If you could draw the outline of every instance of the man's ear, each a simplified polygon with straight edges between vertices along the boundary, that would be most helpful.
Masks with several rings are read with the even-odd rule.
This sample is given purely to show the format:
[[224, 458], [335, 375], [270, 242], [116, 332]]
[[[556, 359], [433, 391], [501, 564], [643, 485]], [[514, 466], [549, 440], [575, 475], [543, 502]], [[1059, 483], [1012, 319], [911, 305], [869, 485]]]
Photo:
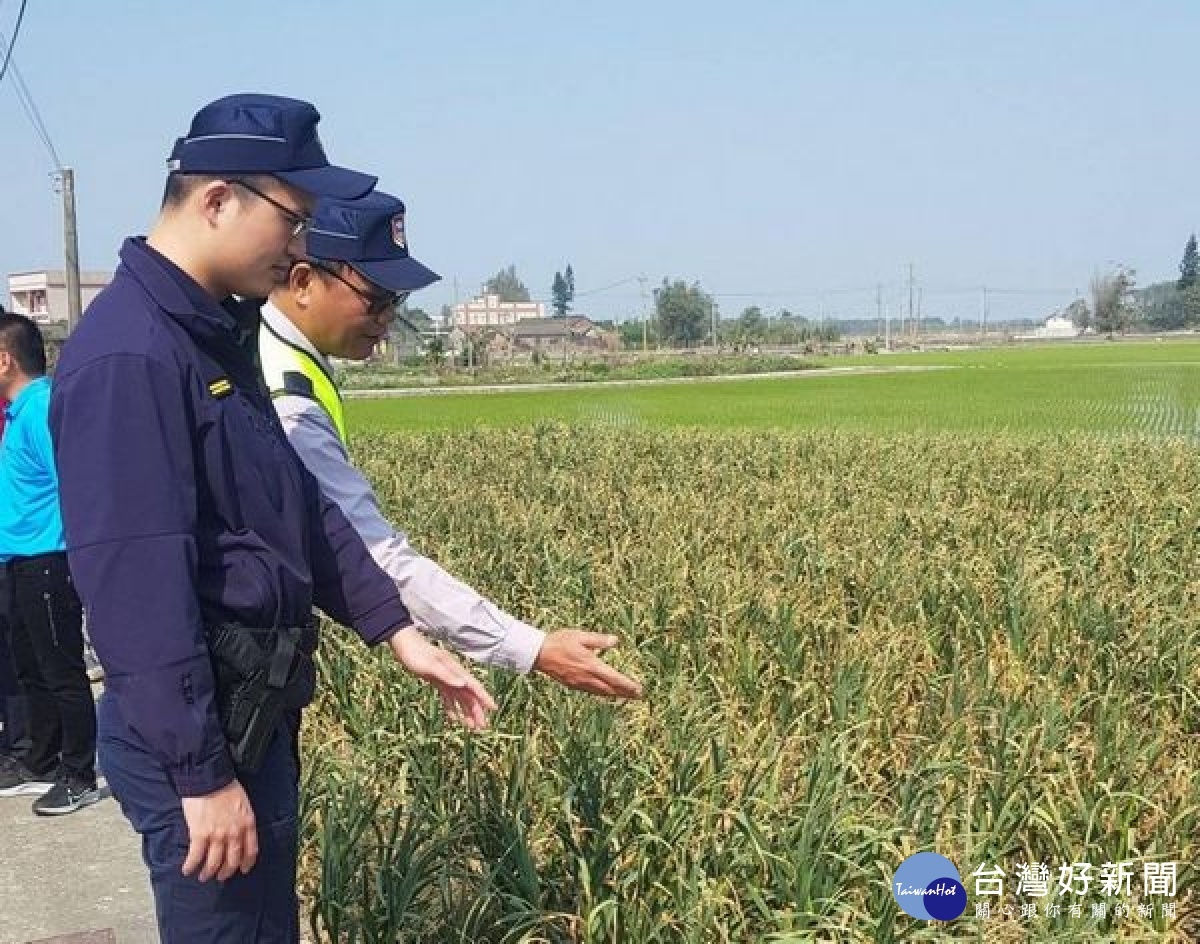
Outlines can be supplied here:
[[231, 201], [236, 199], [233, 188], [227, 181], [219, 180], [213, 180], [198, 188], [193, 197], [196, 205], [210, 225], [215, 225], [219, 216]]
[[315, 280], [316, 274], [312, 265], [306, 261], [297, 261], [290, 267], [288, 278], [288, 287], [293, 294], [307, 294], [311, 289], [312, 284]]
[[309, 261], [299, 260], [291, 264], [286, 282], [281, 285], [281, 289], [288, 294], [291, 305], [307, 308], [314, 302], [313, 295], [313, 290], [318, 280], [318, 273], [316, 269]]

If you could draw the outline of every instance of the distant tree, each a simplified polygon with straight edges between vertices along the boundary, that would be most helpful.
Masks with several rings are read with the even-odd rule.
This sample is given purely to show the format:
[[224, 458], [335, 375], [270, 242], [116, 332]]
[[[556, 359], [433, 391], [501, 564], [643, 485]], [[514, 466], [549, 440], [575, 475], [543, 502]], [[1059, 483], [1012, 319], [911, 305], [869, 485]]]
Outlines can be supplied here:
[[841, 338], [841, 331], [837, 322], [831, 318], [816, 322], [809, 322], [800, 329], [800, 340], [805, 342], [816, 341], [830, 343], [835, 342]]
[[1200, 327], [1200, 281], [1186, 289], [1178, 293], [1179, 298], [1177, 302], [1180, 312], [1181, 327]]
[[1192, 310], [1194, 305], [1193, 299], [1200, 296], [1200, 283], [1186, 289], [1180, 289], [1176, 280], [1149, 285], [1134, 292], [1146, 322], [1154, 330], [1178, 330], [1196, 322], [1197, 314]]
[[424, 310], [415, 306], [411, 308], [402, 305], [396, 310], [396, 314], [388, 327], [388, 335], [398, 357], [406, 345], [420, 341], [421, 334], [432, 327], [432, 321]]
[[517, 275], [513, 264], [507, 268], [500, 270], [485, 283], [485, 291], [489, 294], [497, 294], [502, 302], [529, 302], [531, 297], [527, 288]]
[[488, 339], [482, 331], [470, 331], [464, 336], [462, 346], [459, 353], [458, 363], [462, 366], [477, 368], [485, 366], [486, 354]]
[[568, 262], [564, 275], [569, 297], [569, 301], [573, 302], [575, 297], [575, 278], [572, 267]]
[[735, 350], [739, 350], [765, 342], [767, 334], [767, 323], [761, 309], [757, 306], [747, 306], [737, 320], [720, 332], [722, 341], [729, 340], [734, 346]]
[[655, 289], [654, 294], [657, 323], [663, 339], [669, 342], [690, 345], [703, 339], [708, 332], [713, 302], [710, 296], [696, 283], [689, 285], [681, 280], [671, 282], [664, 278], [661, 286]]
[[1095, 276], [1092, 281], [1091, 287], [1093, 303], [1092, 308], [1096, 330], [1110, 335], [1127, 332], [1132, 323], [1135, 311], [1131, 296], [1134, 283], [1134, 272], [1126, 267], [1119, 267], [1115, 273]]
[[1151, 301], [1148, 312], [1148, 320], [1153, 327], [1164, 330], [1175, 330], [1192, 327], [1200, 326], [1200, 282], [1180, 290], [1175, 283], [1168, 283], [1169, 292], [1161, 293], [1162, 296]]
[[561, 317], [565, 315], [568, 307], [569, 303], [566, 281], [560, 271], [556, 271], [552, 282], [551, 291], [551, 299], [552, 307], [557, 315]]
[[[636, 320], [627, 320], [621, 323], [617, 328], [619, 338], [623, 347], [632, 350], [641, 350], [643, 342], [643, 323], [640, 318]], [[656, 345], [658, 340], [657, 324], [653, 320], [645, 325], [645, 340], [648, 345]]]
[[403, 333], [422, 332], [429, 331], [433, 325], [432, 319], [424, 309], [418, 306], [401, 306], [397, 313], [397, 317], [393, 324], [393, 330]]
[[571, 294], [567, 280], [562, 273], [556, 271], [552, 285], [552, 306], [559, 317], [566, 316], [571, 304]]
[[1080, 332], [1086, 331], [1091, 325], [1091, 311], [1085, 299], [1079, 297], [1064, 309], [1063, 316], [1071, 321]]
[[785, 345], [794, 345], [800, 343], [804, 332], [809, 323], [806, 318], [796, 315], [789, 310], [785, 308], [779, 311], [776, 321], [772, 328], [771, 339], [774, 343]]
[[765, 318], [760, 307], [756, 306], [748, 306], [741, 314], [738, 321], [739, 327], [748, 340], [762, 338], [765, 333], [766, 323]]
[[1192, 234], [1186, 244], [1183, 257], [1180, 266], [1180, 278], [1177, 283], [1178, 290], [1183, 291], [1195, 286], [1200, 278], [1200, 252], [1198, 252], [1196, 234]]

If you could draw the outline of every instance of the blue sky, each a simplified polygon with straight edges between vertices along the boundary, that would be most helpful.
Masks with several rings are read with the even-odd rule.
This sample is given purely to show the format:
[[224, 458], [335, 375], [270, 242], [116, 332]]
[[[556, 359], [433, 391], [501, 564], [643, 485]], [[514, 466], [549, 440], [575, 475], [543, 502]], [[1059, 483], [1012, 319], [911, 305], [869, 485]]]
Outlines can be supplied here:
[[[333, 160], [379, 173], [382, 187], [405, 198], [413, 253], [445, 278], [412, 300], [430, 309], [476, 291], [487, 275], [512, 262], [535, 296], [547, 297], [554, 270], [574, 264], [581, 312], [607, 317], [637, 314], [638, 275], [692, 279], [718, 294], [726, 317], [748, 304], [809, 314], [873, 315], [875, 283], [883, 282], [892, 307], [907, 303], [904, 279], [912, 262], [928, 314], [977, 316], [980, 285], [992, 286], [992, 315], [1041, 315], [1086, 290], [1091, 275], [1118, 262], [1134, 266], [1142, 283], [1175, 276], [1184, 241], [1200, 224], [1200, 122], [1196, 115], [1200, 2], [1025, 2], [654, 2], [575, 5], [532, 2], [209, 2], [30, 0], [15, 57], [64, 161], [77, 169], [82, 261], [88, 268], [111, 268], [122, 237], [147, 230], [158, 204], [166, 153], [200, 104], [233, 91], [265, 91], [311, 99], [323, 111], [322, 136]], [[0, 140], [2, 144], [0, 272], [60, 266], [60, 208], [49, 177], [51, 162], [17, 102], [9, 76], [0, 87]], [[19, 0], [0, 0], [0, 28], [10, 35]]]

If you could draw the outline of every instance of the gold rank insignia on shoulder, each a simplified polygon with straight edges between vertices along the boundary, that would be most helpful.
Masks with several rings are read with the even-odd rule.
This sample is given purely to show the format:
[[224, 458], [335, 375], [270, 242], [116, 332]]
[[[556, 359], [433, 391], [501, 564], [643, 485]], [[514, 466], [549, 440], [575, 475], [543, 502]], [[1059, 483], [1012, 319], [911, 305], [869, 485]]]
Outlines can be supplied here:
[[212, 396], [216, 398], [223, 398], [233, 393], [233, 385], [229, 379], [223, 377], [211, 382], [208, 386], [209, 391]]

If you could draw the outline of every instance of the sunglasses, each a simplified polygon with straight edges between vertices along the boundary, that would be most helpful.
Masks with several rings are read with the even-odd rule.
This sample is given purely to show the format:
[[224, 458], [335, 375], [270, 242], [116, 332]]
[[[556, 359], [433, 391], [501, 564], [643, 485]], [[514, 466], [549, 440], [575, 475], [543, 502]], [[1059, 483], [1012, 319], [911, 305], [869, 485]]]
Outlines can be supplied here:
[[365, 302], [367, 315], [377, 315], [391, 311], [404, 303], [411, 293], [410, 291], [377, 293], [369, 292], [360, 288], [340, 274], [337, 269], [321, 263], [309, 261], [311, 265], [341, 282], [348, 287]]

